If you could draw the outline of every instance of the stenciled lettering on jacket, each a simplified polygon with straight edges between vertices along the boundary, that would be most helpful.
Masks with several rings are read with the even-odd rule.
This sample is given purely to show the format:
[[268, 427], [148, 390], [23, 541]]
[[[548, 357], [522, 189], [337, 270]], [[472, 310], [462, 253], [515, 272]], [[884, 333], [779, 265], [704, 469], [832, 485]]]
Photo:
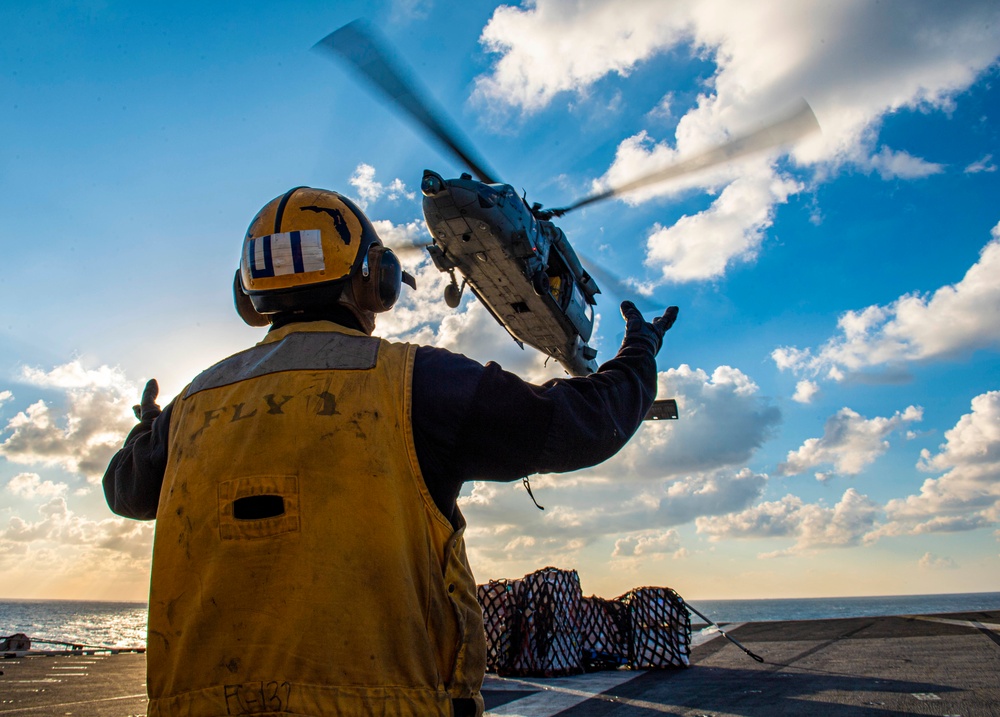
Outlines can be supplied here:
[[[202, 426], [192, 435], [192, 439], [196, 439], [216, 421], [224, 419], [228, 416], [228, 424], [249, 419], [257, 418], [260, 409], [267, 409], [261, 416], [287, 416], [285, 406], [295, 399], [295, 396], [285, 395], [267, 394], [262, 396], [259, 403], [251, 406], [247, 401], [204, 410]], [[318, 407], [309, 412], [314, 416], [329, 416], [340, 415], [337, 406], [336, 396], [326, 390], [304, 398], [308, 406], [310, 396], [319, 399]], [[297, 399], [289, 408], [289, 410], [296, 408], [303, 403]]]

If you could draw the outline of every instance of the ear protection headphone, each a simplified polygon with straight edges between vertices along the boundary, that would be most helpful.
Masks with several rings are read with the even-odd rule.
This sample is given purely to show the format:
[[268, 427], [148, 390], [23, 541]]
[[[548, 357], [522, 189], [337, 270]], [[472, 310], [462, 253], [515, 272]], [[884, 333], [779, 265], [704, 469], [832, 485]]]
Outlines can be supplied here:
[[[400, 262], [392, 250], [379, 244], [372, 243], [363, 256], [360, 268], [355, 270], [351, 278], [351, 282], [355, 300], [360, 309], [377, 313], [389, 311], [399, 298], [404, 277]], [[406, 276], [412, 281], [412, 277]]]

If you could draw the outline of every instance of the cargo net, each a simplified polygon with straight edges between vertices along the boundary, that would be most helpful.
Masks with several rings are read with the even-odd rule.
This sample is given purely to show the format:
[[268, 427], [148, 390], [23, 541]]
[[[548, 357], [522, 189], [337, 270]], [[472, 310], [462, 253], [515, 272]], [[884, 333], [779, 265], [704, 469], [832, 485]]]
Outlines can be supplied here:
[[690, 650], [690, 618], [680, 595], [668, 588], [646, 587], [634, 589], [612, 600], [595, 597], [583, 597], [577, 572], [548, 567], [517, 579], [492, 580], [478, 587], [478, 597], [483, 610], [487, 644], [487, 669], [500, 675], [556, 677], [597, 670], [622, 668], [640, 669], [688, 666]]

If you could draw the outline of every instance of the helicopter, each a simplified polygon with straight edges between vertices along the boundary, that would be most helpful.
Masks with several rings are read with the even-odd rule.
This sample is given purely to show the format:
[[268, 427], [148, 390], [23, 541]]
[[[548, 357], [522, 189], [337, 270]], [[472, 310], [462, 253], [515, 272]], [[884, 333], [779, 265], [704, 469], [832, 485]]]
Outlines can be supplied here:
[[[592, 338], [599, 287], [560, 228], [551, 221], [575, 209], [657, 183], [794, 141], [819, 128], [814, 115], [804, 99], [795, 109], [755, 131], [620, 186], [586, 197], [564, 208], [546, 209], [518, 194], [512, 185], [501, 182], [420, 86], [413, 73], [388, 48], [388, 44], [365, 22], [357, 19], [324, 37], [313, 48], [334, 54], [438, 141], [470, 170], [451, 180], [425, 169], [420, 184], [423, 214], [432, 242], [424, 246], [436, 268], [451, 277], [443, 296], [449, 308], [458, 308], [466, 286], [523, 350], [525, 343], [557, 361], [572, 376], [585, 376], [597, 370], [597, 350], [588, 343]], [[645, 419], [677, 419], [678, 413], [674, 398], [656, 400]]]

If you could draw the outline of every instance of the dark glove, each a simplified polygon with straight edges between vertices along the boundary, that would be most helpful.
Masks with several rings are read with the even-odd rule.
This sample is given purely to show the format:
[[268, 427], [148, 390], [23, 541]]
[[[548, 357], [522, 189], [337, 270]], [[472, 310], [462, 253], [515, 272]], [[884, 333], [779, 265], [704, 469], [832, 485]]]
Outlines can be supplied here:
[[654, 357], [661, 347], [664, 334], [669, 330], [675, 321], [678, 313], [678, 307], [674, 306], [668, 307], [662, 316], [655, 317], [651, 323], [645, 321], [639, 309], [630, 301], [624, 301], [621, 305], [621, 313], [626, 322], [625, 342], [634, 337], [640, 337], [648, 341], [652, 345]]
[[160, 414], [160, 406], [155, 402], [158, 395], [158, 382], [154, 379], [150, 379], [147, 383], [144, 389], [140, 400], [140, 404], [133, 406], [133, 411], [137, 419], [144, 422], [153, 420]]

